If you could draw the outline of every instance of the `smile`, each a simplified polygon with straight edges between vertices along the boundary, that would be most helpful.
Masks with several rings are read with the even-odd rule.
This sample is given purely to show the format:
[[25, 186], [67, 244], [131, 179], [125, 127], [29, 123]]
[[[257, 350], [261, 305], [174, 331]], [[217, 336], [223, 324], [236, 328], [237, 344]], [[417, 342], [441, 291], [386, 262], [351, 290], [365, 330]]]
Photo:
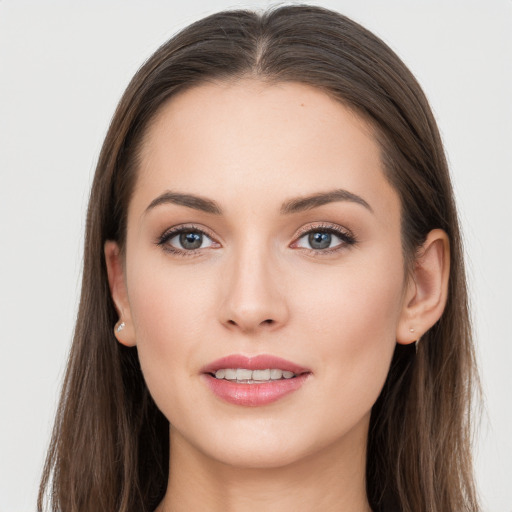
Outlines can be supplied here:
[[266, 369], [254, 370], [239, 368], [235, 369], [227, 368], [217, 370], [214, 375], [216, 379], [224, 379], [233, 382], [251, 384], [266, 382], [296, 377], [295, 373], [290, 371], [278, 369]]
[[202, 369], [202, 378], [214, 395], [221, 400], [235, 405], [253, 407], [266, 405], [277, 401], [294, 392], [299, 390], [312, 374], [310, 370], [294, 363], [274, 356], [266, 355], [259, 355], [252, 357], [237, 354], [222, 358], [213, 362]]

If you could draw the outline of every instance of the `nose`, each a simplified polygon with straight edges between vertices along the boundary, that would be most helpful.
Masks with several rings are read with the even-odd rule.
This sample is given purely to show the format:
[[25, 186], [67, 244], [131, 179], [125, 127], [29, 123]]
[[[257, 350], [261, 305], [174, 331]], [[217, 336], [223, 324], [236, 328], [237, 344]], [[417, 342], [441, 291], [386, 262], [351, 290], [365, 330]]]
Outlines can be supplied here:
[[219, 319], [224, 326], [232, 330], [236, 330], [246, 333], [256, 333], [262, 330], [267, 331], [277, 330], [287, 322], [289, 315], [288, 305], [283, 292], [285, 284], [275, 258], [266, 250], [252, 246], [232, 254], [232, 258], [225, 263], [227, 267], [223, 277], [223, 296], [220, 302]]

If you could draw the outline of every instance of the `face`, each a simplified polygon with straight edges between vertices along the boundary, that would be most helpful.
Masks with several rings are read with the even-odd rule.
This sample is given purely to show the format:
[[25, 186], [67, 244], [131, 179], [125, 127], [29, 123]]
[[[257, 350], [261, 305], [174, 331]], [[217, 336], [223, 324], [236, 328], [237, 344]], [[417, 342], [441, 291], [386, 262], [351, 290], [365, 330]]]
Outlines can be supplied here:
[[[202, 85], [175, 96], [162, 108], [146, 134], [137, 181], [129, 207], [126, 248], [123, 260], [123, 282], [114, 298], [129, 329], [118, 337], [124, 343], [137, 345], [143, 373], [152, 396], [172, 425], [171, 435], [184, 446], [212, 460], [246, 467], [277, 467], [333, 449], [345, 450], [365, 443], [370, 412], [385, 380], [403, 316], [406, 289], [400, 232], [400, 202], [384, 175], [378, 146], [367, 123], [319, 90], [295, 83], [271, 85], [245, 80], [227, 83]], [[237, 368], [250, 371], [233, 374]]]

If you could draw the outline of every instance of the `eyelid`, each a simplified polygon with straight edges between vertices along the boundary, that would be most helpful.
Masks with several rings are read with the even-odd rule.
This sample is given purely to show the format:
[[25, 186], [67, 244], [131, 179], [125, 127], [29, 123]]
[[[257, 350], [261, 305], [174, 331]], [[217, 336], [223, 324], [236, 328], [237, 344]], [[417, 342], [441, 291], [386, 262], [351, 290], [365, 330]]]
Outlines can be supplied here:
[[167, 242], [176, 236], [184, 232], [198, 232], [210, 239], [215, 244], [220, 245], [215, 236], [212, 235], [209, 230], [202, 226], [194, 224], [185, 224], [181, 225], [173, 226], [167, 229], [156, 239], [155, 244], [161, 247], [166, 251], [179, 256], [195, 256], [197, 252], [206, 248], [188, 249], [182, 249], [168, 245]]
[[[348, 246], [354, 245], [357, 241], [355, 237], [350, 230], [339, 225], [327, 222], [314, 223], [301, 227], [294, 236], [294, 240], [289, 247], [320, 255], [328, 255], [344, 249]], [[198, 252], [211, 247], [192, 249], [181, 249], [168, 245], [167, 242], [176, 236], [183, 232], [198, 232], [210, 239], [217, 247], [221, 247], [215, 236], [205, 227], [194, 224], [184, 224], [171, 227], [164, 231], [155, 241], [156, 245], [160, 246], [166, 251], [179, 256], [195, 256]], [[341, 241], [339, 244], [331, 248], [319, 249], [300, 247], [293, 246], [306, 235], [312, 232], [320, 232], [323, 231], [336, 235]]]
[[[310, 253], [321, 255], [328, 255], [344, 249], [358, 242], [357, 240], [351, 231], [337, 224], [333, 224], [328, 222], [320, 222], [307, 225], [300, 228], [294, 238], [294, 241], [291, 245], [291, 247], [309, 252]], [[336, 246], [324, 249], [318, 249], [299, 247], [293, 247], [296, 243], [306, 235], [313, 232], [321, 232], [323, 231], [333, 234], [339, 238], [342, 241]]]

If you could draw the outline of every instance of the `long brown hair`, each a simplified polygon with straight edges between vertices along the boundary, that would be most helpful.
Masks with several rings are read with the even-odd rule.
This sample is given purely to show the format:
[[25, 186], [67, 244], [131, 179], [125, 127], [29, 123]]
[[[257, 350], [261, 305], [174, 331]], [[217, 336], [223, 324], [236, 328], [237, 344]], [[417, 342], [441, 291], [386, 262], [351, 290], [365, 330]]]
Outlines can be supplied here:
[[371, 123], [380, 146], [386, 174], [401, 198], [403, 251], [409, 266], [429, 231], [437, 227], [446, 231], [450, 239], [451, 270], [448, 302], [441, 318], [423, 337], [418, 347], [397, 345], [385, 385], [372, 411], [367, 450], [367, 496], [374, 510], [389, 508], [406, 512], [478, 511], [470, 452], [470, 405], [477, 382], [468, 308], [462, 248], [449, 173], [439, 133], [427, 101], [415, 78], [392, 50], [373, 34], [344, 16], [322, 8], [304, 5], [279, 7], [260, 14], [242, 10], [217, 13], [192, 24], [158, 49], [134, 76], [118, 105], [102, 148], [92, 188], [87, 219], [82, 290], [75, 333], [54, 430], [39, 493], [38, 510], [42, 510], [48, 494], [53, 512], [150, 512], [163, 497], [168, 478], [169, 424], [152, 400], [142, 376], [136, 349], [122, 346], [114, 338], [113, 327], [118, 318], [110, 294], [103, 251], [105, 241], [111, 239], [124, 246], [127, 209], [134, 184], [142, 140], [149, 124], [164, 102], [181, 90], [204, 82], [252, 76], [261, 81], [298, 82], [319, 88], [351, 108]]

